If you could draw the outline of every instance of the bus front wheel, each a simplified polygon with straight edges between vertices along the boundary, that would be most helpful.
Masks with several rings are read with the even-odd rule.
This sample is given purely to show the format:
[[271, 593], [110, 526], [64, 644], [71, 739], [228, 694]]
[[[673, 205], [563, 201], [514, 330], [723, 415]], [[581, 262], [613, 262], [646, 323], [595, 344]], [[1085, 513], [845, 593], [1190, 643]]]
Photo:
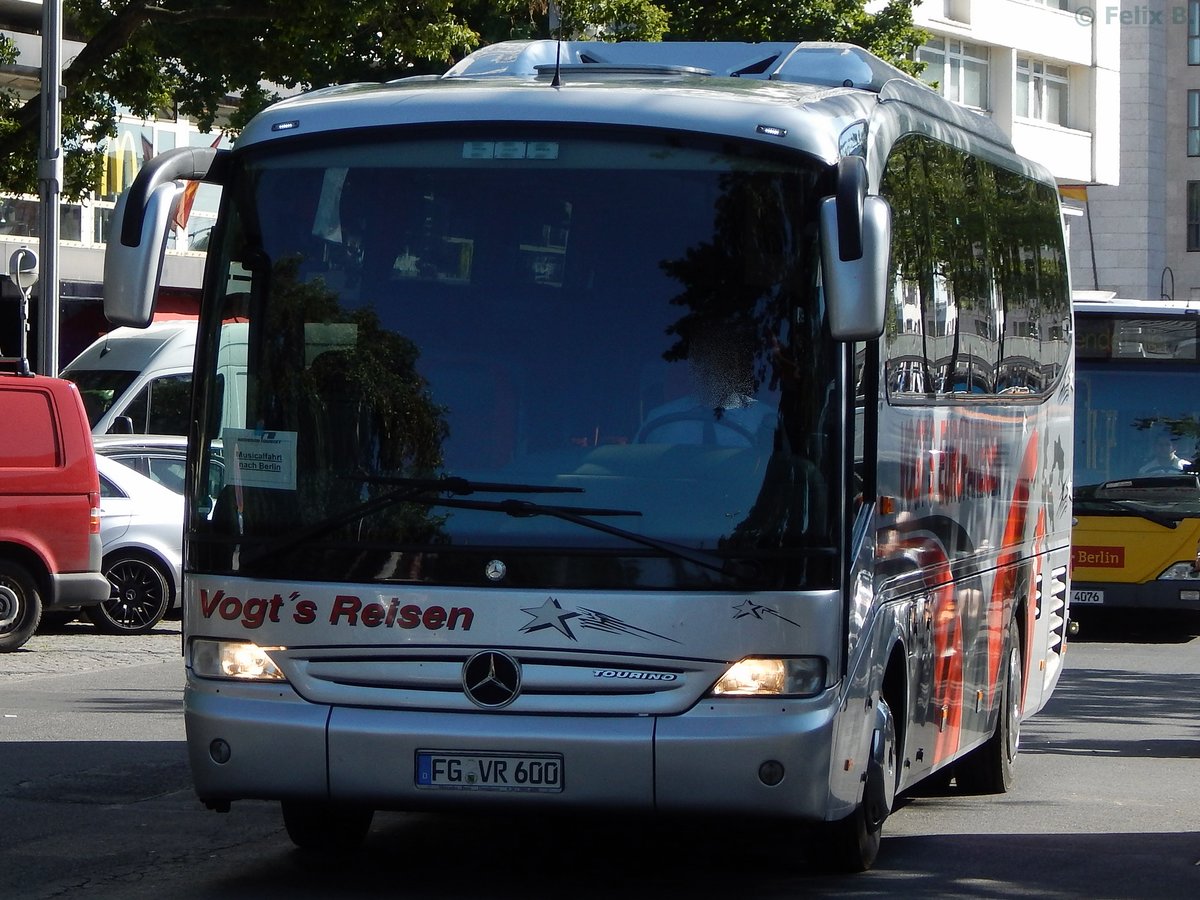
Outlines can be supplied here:
[[374, 811], [369, 808], [338, 805], [323, 802], [283, 801], [281, 805], [285, 827], [292, 842], [301, 850], [325, 853], [339, 853], [354, 850], [362, 844], [371, 825]]
[[820, 865], [834, 872], [850, 873], [865, 872], [873, 866], [881, 845], [882, 823], [872, 827], [867, 820], [868, 816], [864, 805], [860, 804], [850, 815], [842, 820], [825, 824], [819, 847], [821, 854], [818, 860]]
[[1015, 780], [1014, 768], [1019, 744], [1021, 712], [1021, 698], [1023, 691], [1023, 666], [1019, 631], [1015, 619], [1009, 625], [1005, 669], [1002, 676], [1000, 706], [997, 724], [991, 738], [955, 765], [956, 780], [960, 791], [970, 794], [1004, 794], [1011, 789]]
[[881, 696], [876, 706], [876, 716], [863, 800], [850, 816], [826, 825], [822, 846], [824, 863], [842, 872], [862, 872], [872, 868], [880, 849], [883, 824], [893, 807], [898, 777], [898, 738], [895, 720], [888, 702]]

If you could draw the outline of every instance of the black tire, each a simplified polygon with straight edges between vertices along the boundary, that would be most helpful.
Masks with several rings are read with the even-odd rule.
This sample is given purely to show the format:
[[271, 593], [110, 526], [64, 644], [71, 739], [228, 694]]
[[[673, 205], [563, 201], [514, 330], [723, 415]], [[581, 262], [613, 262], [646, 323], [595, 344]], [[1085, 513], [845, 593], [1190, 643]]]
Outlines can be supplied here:
[[872, 828], [868, 825], [864, 806], [860, 804], [851, 815], [842, 820], [824, 825], [817, 846], [821, 855], [816, 860], [818, 866], [826, 871], [842, 873], [860, 873], [868, 870], [874, 865], [880, 849], [882, 833], [882, 824]]
[[35, 579], [24, 566], [12, 560], [0, 559], [0, 652], [10, 652], [20, 649], [38, 629], [42, 615], [42, 603]]
[[103, 570], [111, 585], [110, 599], [86, 609], [87, 615], [100, 631], [110, 634], [138, 635], [150, 632], [163, 617], [172, 603], [170, 580], [165, 567], [158, 561], [143, 555], [119, 552], [104, 560]]
[[995, 730], [986, 743], [972, 751], [955, 765], [955, 776], [959, 791], [969, 794], [1000, 794], [1011, 790], [1015, 782], [1015, 760], [1019, 749], [1020, 727], [1020, 707], [1023, 684], [1023, 666], [1019, 631], [1015, 620], [1009, 623], [1005, 668], [1002, 674], [1000, 708]]
[[332, 853], [345, 853], [356, 849], [361, 846], [369, 830], [373, 818], [374, 810], [364, 807], [335, 805], [321, 802], [283, 801], [281, 805], [285, 826], [290, 838], [297, 848], [309, 852]]
[[902, 751], [893, 714], [887, 701], [881, 696], [877, 708], [877, 719], [863, 800], [849, 817], [823, 826], [822, 840], [817, 843], [823, 853], [817, 863], [831, 871], [846, 873], [866, 872], [874, 865], [880, 849], [883, 824], [893, 808], [899, 779], [899, 757]]

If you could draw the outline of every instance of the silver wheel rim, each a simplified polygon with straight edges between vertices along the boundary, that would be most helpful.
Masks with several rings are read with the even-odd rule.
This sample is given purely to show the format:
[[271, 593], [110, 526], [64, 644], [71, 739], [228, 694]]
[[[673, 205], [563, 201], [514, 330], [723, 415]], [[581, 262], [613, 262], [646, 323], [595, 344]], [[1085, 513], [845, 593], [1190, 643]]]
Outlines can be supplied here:
[[21, 604], [15, 592], [8, 585], [0, 584], [0, 629], [7, 629], [16, 623]]

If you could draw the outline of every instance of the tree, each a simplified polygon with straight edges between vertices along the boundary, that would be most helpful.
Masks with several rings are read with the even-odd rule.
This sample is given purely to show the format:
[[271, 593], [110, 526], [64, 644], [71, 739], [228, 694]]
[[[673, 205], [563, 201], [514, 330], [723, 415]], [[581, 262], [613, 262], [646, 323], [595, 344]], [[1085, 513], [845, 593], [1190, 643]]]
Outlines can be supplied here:
[[[196, 120], [203, 132], [216, 125], [235, 134], [251, 116], [282, 93], [354, 81], [374, 81], [442, 71], [476, 47], [500, 40], [549, 36], [547, 0], [187, 0], [63, 0], [64, 35], [86, 45], [63, 72], [64, 197], [77, 198], [90, 192], [97, 183], [105, 140], [114, 135], [118, 108], [149, 119], [167, 109]], [[789, 5], [763, 0], [561, 0], [563, 35], [636, 40], [844, 40], [859, 43], [911, 70], [911, 52], [924, 36], [910, 25], [913, 0], [890, 0], [874, 15], [863, 11], [867, 0], [813, 0]], [[0, 90], [0, 184], [6, 191], [36, 193], [40, 98], [24, 101], [10, 90]], [[0, 37], [0, 65], [12, 58], [12, 42]]]
[[[834, 41], [858, 44], [907, 71], [917, 75], [920, 66], [913, 60], [913, 50], [924, 42], [926, 34], [912, 25], [912, 9], [917, 0], [890, 0], [868, 4], [868, 0], [809, 0], [787, 3], [776, 0], [659, 0], [671, 17], [667, 40], [721, 41]], [[865, 11], [867, 5], [881, 7], [874, 12]]]
[[[454, 0], [411, 2], [379, 0], [64, 0], [64, 36], [87, 44], [63, 72], [64, 196], [79, 197], [94, 187], [101, 160], [97, 147], [114, 132], [118, 107], [148, 119], [167, 109], [195, 119], [203, 132], [211, 129], [232, 96], [239, 98], [229, 121], [221, 125], [234, 132], [275, 96], [262, 82], [275, 84], [284, 92], [360, 80], [378, 80], [442, 69], [478, 45], [480, 36], [456, 13]], [[22, 103], [9, 91], [0, 105], [0, 185], [13, 192], [36, 192], [39, 98]]]
[[504, 40], [554, 37], [560, 35], [560, 30], [550, 31], [556, 21], [552, 13], [557, 13], [563, 39], [660, 41], [667, 33], [669, 15], [662, 0], [557, 0], [557, 4], [549, 0], [466, 0], [456, 4], [456, 8], [480, 35], [482, 45]]

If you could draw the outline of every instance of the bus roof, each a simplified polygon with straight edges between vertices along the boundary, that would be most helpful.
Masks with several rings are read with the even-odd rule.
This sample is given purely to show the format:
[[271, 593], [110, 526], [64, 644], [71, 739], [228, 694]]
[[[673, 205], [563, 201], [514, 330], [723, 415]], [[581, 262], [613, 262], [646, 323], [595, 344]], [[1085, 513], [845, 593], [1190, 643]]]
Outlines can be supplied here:
[[1142, 299], [1121, 298], [1101, 292], [1073, 292], [1072, 305], [1076, 312], [1106, 315], [1200, 315], [1200, 301], [1192, 301], [1165, 299]]
[[738, 137], [800, 150], [831, 164], [855, 149], [846, 141], [888, 106], [920, 110], [920, 116], [989, 146], [997, 156], [1016, 159], [1010, 141], [989, 118], [947, 101], [926, 85], [857, 46], [834, 43], [756, 43], [558, 42], [545, 40], [504, 42], [479, 49], [441, 76], [421, 76], [380, 84], [353, 84], [326, 88], [284, 100], [266, 110], [247, 126], [238, 142], [238, 149], [288, 136], [375, 126], [481, 122], [481, 107], [497, 122], [540, 122], [642, 126]]

